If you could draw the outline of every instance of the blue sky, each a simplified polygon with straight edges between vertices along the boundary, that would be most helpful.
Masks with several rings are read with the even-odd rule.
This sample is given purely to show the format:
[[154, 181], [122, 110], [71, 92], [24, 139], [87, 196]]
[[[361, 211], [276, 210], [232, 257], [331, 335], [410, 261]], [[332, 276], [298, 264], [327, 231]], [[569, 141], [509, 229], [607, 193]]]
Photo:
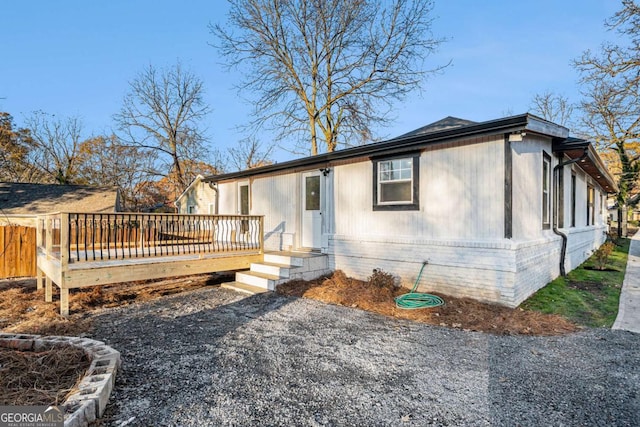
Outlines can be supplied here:
[[[0, 103], [0, 111], [10, 112], [19, 126], [32, 111], [40, 110], [63, 117], [75, 115], [82, 118], [86, 136], [112, 132], [112, 114], [118, 111], [131, 80], [146, 66], [167, 67], [179, 61], [205, 82], [206, 102], [212, 107], [207, 132], [213, 147], [224, 150], [244, 136], [234, 128], [247, 122], [250, 109], [237, 95], [233, 87], [239, 76], [223, 68], [217, 51], [208, 44], [214, 41], [207, 24], [225, 21], [226, 1], [115, 0], [105, 1], [70, 0], [0, 0], [0, 39], [2, 43], [2, 62], [0, 66]], [[603, 28], [603, 22], [620, 8], [620, 2], [612, 0], [547, 0], [521, 1], [435, 0], [433, 35], [449, 39], [431, 59], [434, 66], [452, 61], [451, 66], [425, 83], [423, 92], [395, 105], [395, 123], [378, 131], [380, 136], [397, 136], [449, 115], [479, 121], [528, 112], [533, 95], [549, 90], [563, 94], [575, 101], [579, 99], [577, 75], [569, 63], [587, 49], [596, 49], [605, 40], [614, 36]], [[279, 161], [290, 159], [293, 155], [278, 149], [273, 157]]]

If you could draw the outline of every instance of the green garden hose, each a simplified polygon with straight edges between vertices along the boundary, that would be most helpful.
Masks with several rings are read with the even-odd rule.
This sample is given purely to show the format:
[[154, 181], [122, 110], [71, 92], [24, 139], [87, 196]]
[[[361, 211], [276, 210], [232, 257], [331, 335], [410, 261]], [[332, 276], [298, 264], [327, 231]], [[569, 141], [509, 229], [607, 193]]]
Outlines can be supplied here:
[[413, 287], [410, 292], [394, 298], [397, 307], [403, 309], [415, 309], [435, 307], [442, 305], [444, 305], [444, 300], [437, 296], [425, 293], [414, 292], [417, 288], [424, 269], [428, 262], [424, 261]]

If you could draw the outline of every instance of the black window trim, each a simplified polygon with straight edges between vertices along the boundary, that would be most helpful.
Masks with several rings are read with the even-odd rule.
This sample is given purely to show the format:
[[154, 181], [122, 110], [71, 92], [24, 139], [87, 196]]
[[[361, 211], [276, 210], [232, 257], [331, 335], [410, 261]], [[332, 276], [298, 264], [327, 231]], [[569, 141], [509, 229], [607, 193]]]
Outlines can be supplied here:
[[[547, 152], [543, 150], [543, 165], [542, 169], [543, 173], [542, 182], [542, 193], [543, 199], [541, 204], [542, 206], [542, 226], [543, 230], [547, 230], [551, 228], [551, 220], [552, 211], [551, 207], [552, 195], [551, 175], [552, 167], [551, 156]], [[547, 215], [547, 222], [545, 222], [544, 195], [545, 188], [544, 187], [544, 168], [545, 162], [548, 162], [547, 175], [547, 193], [546, 197], [547, 201], [547, 207], [546, 211]]]
[[577, 177], [576, 173], [572, 169], [571, 182], [571, 223], [570, 227], [576, 227], [576, 208], [577, 186]]
[[[419, 210], [419, 186], [420, 176], [419, 172], [420, 156], [420, 152], [415, 153], [407, 153], [400, 155], [372, 158], [373, 170], [373, 205], [372, 207], [373, 211], [396, 211]], [[378, 204], [378, 163], [384, 161], [402, 159], [405, 158], [412, 158], [412, 179], [413, 203], [384, 204]]]

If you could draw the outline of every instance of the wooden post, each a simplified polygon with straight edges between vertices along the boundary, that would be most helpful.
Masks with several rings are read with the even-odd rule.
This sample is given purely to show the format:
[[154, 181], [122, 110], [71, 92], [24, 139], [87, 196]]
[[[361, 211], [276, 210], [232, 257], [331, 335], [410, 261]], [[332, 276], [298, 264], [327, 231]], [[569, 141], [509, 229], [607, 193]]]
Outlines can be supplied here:
[[69, 213], [60, 213], [60, 253], [61, 267], [63, 274], [67, 271], [69, 260], [70, 245], [69, 232]]
[[37, 274], [36, 282], [37, 288], [37, 290], [39, 290], [43, 288], [44, 275], [40, 268], [36, 268]]
[[36, 219], [36, 260], [37, 280], [36, 285], [38, 290], [42, 289], [44, 284], [44, 276], [42, 271], [37, 265], [38, 252], [42, 245], [42, 241], [43, 237], [42, 232], [42, 225], [41, 218], [39, 215]]
[[264, 216], [260, 216], [259, 227], [259, 246], [260, 254], [264, 254]]
[[52, 281], [50, 277], [46, 276], [45, 277], [45, 302], [52, 302]]
[[69, 315], [69, 289], [67, 288], [60, 287], [60, 314], [64, 317], [68, 317]]
[[140, 242], [141, 256], [144, 256], [144, 218], [145, 217], [136, 215], [137, 218], [139, 218], [139, 224], [140, 238]]
[[60, 314], [66, 318], [69, 314], [69, 290], [66, 286], [66, 282], [65, 277], [68, 270], [70, 242], [69, 241], [69, 213], [60, 213], [60, 258], [61, 266], [60, 283], [58, 283], [60, 290]]
[[48, 259], [52, 257], [53, 237], [53, 230], [52, 232], [53, 225], [53, 221], [48, 214], [45, 218], [45, 254]]

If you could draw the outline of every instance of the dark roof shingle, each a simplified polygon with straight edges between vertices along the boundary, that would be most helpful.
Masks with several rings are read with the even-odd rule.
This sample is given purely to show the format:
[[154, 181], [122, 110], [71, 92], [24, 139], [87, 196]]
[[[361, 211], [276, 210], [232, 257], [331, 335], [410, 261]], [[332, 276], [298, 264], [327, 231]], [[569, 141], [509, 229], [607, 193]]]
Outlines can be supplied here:
[[9, 215], [32, 214], [41, 214], [60, 211], [67, 212], [115, 212], [120, 210], [118, 192], [116, 187], [100, 187], [77, 185], [65, 185], [0, 182], [0, 208], [3, 214]]

